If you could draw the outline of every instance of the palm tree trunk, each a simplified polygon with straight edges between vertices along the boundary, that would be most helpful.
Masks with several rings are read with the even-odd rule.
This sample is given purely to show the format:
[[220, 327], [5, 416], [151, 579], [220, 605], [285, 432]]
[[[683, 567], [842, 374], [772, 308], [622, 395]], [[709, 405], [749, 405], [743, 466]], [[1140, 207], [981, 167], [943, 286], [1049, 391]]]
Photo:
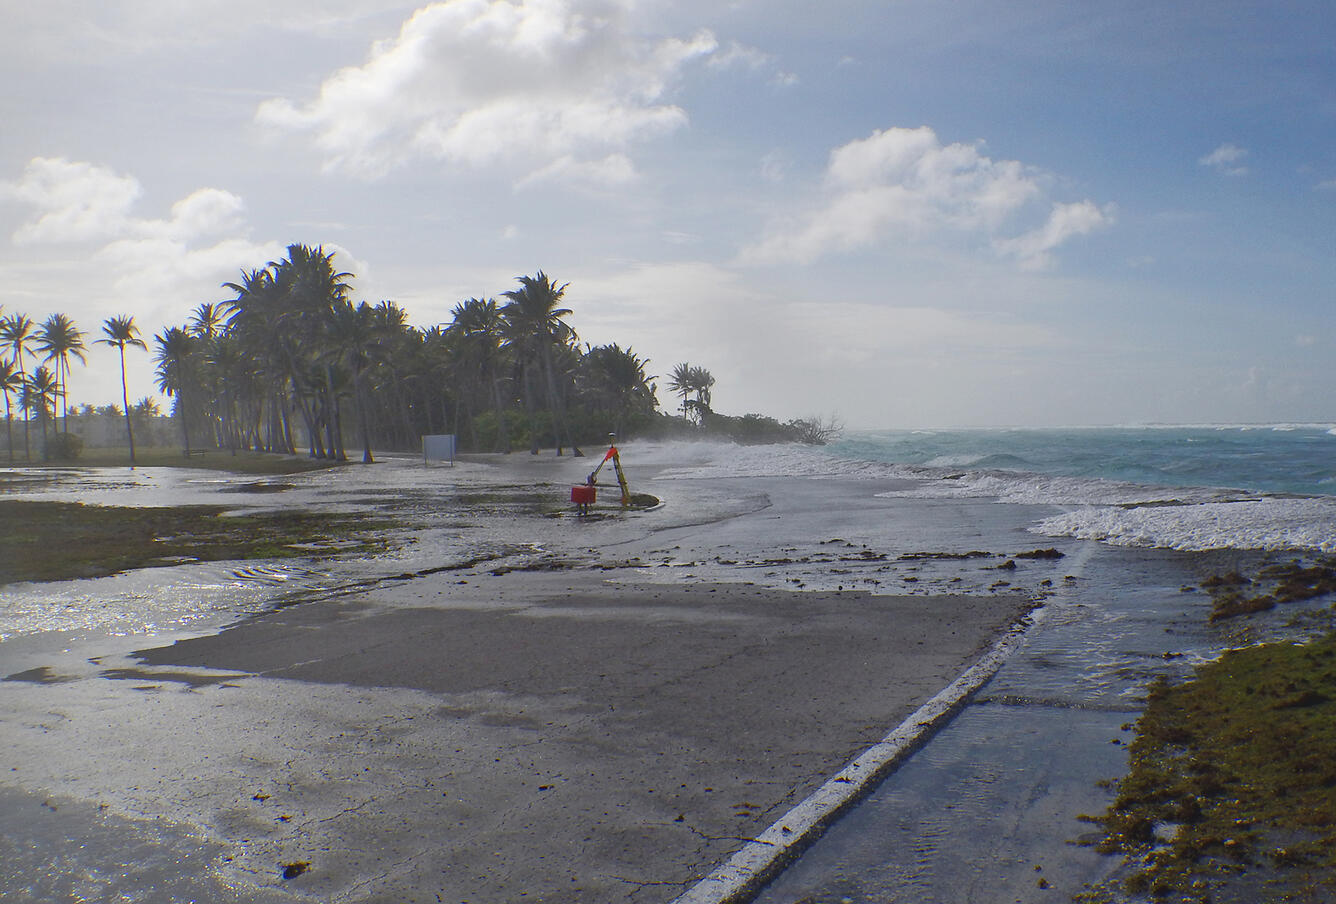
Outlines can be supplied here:
[[184, 452], [188, 459], [191, 451], [188, 430], [187, 411], [183, 394], [178, 390], [176, 403], [177, 407], [177, 412], [181, 421], [183, 436]]
[[525, 410], [529, 425], [531, 448], [531, 454], [536, 456], [539, 452], [539, 443], [538, 430], [536, 422], [532, 387], [531, 368], [527, 361], [521, 366], [521, 378], [523, 385], [523, 394]]
[[128, 390], [125, 371], [124, 344], [119, 345], [123, 395], [123, 409], [125, 417], [129, 447], [130, 464], [135, 465], [135, 450], [133, 433], [130, 415], [130, 408], [128, 402]]
[[506, 421], [505, 410], [502, 403], [498, 379], [492, 379], [492, 386], [493, 400], [497, 423], [499, 451], [510, 452], [510, 443]]
[[374, 463], [371, 449], [369, 425], [367, 417], [366, 406], [363, 393], [361, 376], [355, 370], [353, 375], [354, 389], [354, 401], [357, 411], [359, 429], [364, 448], [363, 463], [368, 464]]
[[15, 452], [13, 443], [12, 422], [12, 412], [10, 392], [7, 387], [5, 391], [7, 442], [9, 458], [12, 464], [15, 459]]
[[564, 402], [557, 390], [555, 376], [549, 347], [545, 346], [542, 354], [548, 392], [549, 409], [553, 417], [553, 430], [557, 456], [563, 455], [563, 446], [569, 444], [569, 432], [566, 425]]

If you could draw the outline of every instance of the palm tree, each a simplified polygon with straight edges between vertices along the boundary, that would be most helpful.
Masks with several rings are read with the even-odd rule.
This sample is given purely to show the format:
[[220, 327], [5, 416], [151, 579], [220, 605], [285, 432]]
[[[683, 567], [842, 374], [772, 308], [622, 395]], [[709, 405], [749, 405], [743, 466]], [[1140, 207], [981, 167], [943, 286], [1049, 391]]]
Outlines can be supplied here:
[[146, 343], [138, 337], [138, 329], [134, 323], [134, 316], [120, 316], [107, 319], [103, 325], [104, 338], [95, 342], [117, 347], [119, 352], [123, 394], [123, 403], [131, 466], [135, 465], [135, 446], [129, 406], [125, 364], [125, 350], [128, 345], [147, 350]]
[[22, 389], [26, 382], [23, 374], [17, 370], [12, 362], [8, 360], [0, 359], [0, 389], [3, 393], [5, 402], [6, 416], [7, 443], [9, 451], [9, 457], [11, 464], [15, 458], [12, 430], [12, 393], [21, 393]]
[[[311, 395], [308, 420], [312, 435], [312, 454], [318, 457], [346, 458], [337, 429], [337, 397], [333, 364], [327, 363], [322, 367], [317, 363], [326, 350], [325, 333], [334, 307], [346, 300], [351, 273], [336, 271], [333, 262], [334, 252], [325, 253], [322, 248], [296, 244], [288, 246], [288, 255], [283, 261], [270, 263], [276, 283], [285, 294], [284, 328], [296, 342], [287, 348], [297, 385], [305, 387]], [[322, 443], [318, 432], [323, 426], [326, 442]]]
[[363, 389], [364, 375], [373, 363], [373, 350], [377, 347], [376, 312], [364, 301], [355, 307], [348, 300], [340, 300], [332, 309], [328, 329], [331, 355], [335, 366], [342, 365], [350, 377], [359, 430], [364, 448], [363, 463], [373, 463], [367, 407]]
[[288, 417], [294, 405], [305, 423], [312, 457], [345, 457], [338, 431], [338, 364], [329, 349], [329, 329], [335, 307], [346, 301], [349, 273], [335, 271], [333, 264], [334, 252], [325, 253], [321, 247], [292, 244], [285, 259], [269, 262], [264, 270], [242, 271], [242, 282], [223, 284], [238, 294], [230, 303], [225, 331], [238, 337], [244, 355], [260, 363], [257, 383], [268, 387], [270, 413], [269, 446], [290, 453], [294, 451]]
[[38, 367], [24, 383], [20, 401], [23, 408], [28, 412], [30, 417], [37, 417], [42, 430], [43, 449], [47, 441], [46, 423], [49, 415], [54, 418], [56, 402], [59, 397], [59, 382], [49, 369], [44, 365]]
[[65, 432], [68, 432], [68, 391], [69, 359], [71, 354], [86, 365], [84, 335], [69, 317], [61, 313], [53, 313], [44, 322], [37, 338], [37, 351], [43, 353], [47, 362], [55, 362], [58, 393], [63, 403]]
[[234, 455], [239, 444], [260, 449], [259, 428], [263, 378], [257, 364], [247, 353], [237, 331], [225, 330], [203, 341], [203, 362], [211, 377], [206, 388], [213, 396], [212, 405], [221, 435], [220, 440]]
[[193, 387], [194, 352], [198, 339], [181, 327], [172, 327], [154, 337], [158, 347], [155, 357], [158, 379], [158, 388], [169, 396], [175, 396], [177, 412], [181, 419], [185, 454], [190, 455], [188, 420], [187, 390]]
[[471, 298], [456, 306], [452, 312], [452, 322], [445, 332], [459, 337], [457, 345], [460, 367], [463, 372], [475, 374], [481, 390], [489, 399], [496, 418], [498, 451], [510, 452], [510, 446], [501, 387], [506, 380], [503, 371], [505, 360], [504, 344], [506, 323], [495, 300]]
[[407, 325], [407, 313], [394, 301], [381, 301], [372, 310], [373, 326], [379, 346], [376, 364], [384, 387], [380, 413], [386, 420], [380, 422], [384, 434], [394, 439], [401, 448], [411, 443], [415, 435], [414, 409], [413, 390], [416, 381], [414, 375], [415, 363], [421, 358], [424, 344], [422, 335]]
[[691, 386], [696, 395], [694, 402], [699, 417], [703, 418], [705, 413], [710, 412], [711, 390], [715, 383], [715, 378], [704, 367], [692, 367], [690, 377]]
[[16, 313], [0, 319], [0, 345], [6, 346], [11, 355], [11, 360], [20, 372], [25, 372], [24, 354], [29, 344], [35, 339], [34, 322], [25, 315]]
[[188, 330], [200, 338], [211, 339], [220, 334], [225, 327], [231, 306], [227, 301], [219, 303], [202, 303], [195, 308], [187, 325]]
[[[682, 409], [684, 418], [690, 417], [690, 411], [695, 413], [697, 423], [702, 423], [705, 413], [710, 412], [711, 390], [715, 383], [715, 379], [707, 369], [686, 363], [675, 365], [670, 377], [669, 389], [682, 397]], [[694, 393], [695, 399], [689, 398]]]
[[626, 417], [637, 414], [650, 414], [657, 405], [652, 382], [656, 377], [646, 375], [645, 368], [649, 363], [647, 359], [641, 359], [629, 348], [624, 350], [616, 343], [589, 348], [581, 361], [582, 370], [586, 376], [587, 387], [597, 401], [611, 413], [614, 433], [621, 434]]
[[243, 356], [253, 362], [255, 370], [248, 387], [257, 390], [257, 396], [247, 401], [267, 436], [261, 442], [263, 449], [291, 454], [295, 453], [290, 424], [290, 401], [293, 389], [288, 376], [290, 356], [286, 348], [286, 338], [280, 328], [284, 302], [272, 272], [265, 270], [242, 271], [241, 283], [225, 283], [224, 287], [236, 291], [237, 297], [229, 303], [230, 311], [226, 326], [226, 334], [238, 341]]
[[[524, 394], [532, 425], [533, 404], [532, 400], [531, 367], [541, 366], [547, 388], [547, 402], [553, 421], [557, 454], [561, 456], [567, 433], [562, 395], [558, 392], [554, 364], [554, 346], [569, 347], [579, 339], [576, 333], [563, 319], [572, 313], [570, 309], [558, 307], [569, 284], [556, 285], [540, 269], [534, 277], [516, 277], [522, 288], [502, 294], [511, 300], [499, 310], [507, 325], [508, 345], [517, 350], [523, 373]], [[537, 429], [531, 429], [531, 453], [538, 454], [538, 440]], [[573, 448], [576, 455], [581, 454], [577, 446]]]
[[[25, 355], [29, 345], [36, 337], [33, 321], [25, 315], [14, 313], [0, 320], [0, 343], [9, 349], [12, 355], [11, 360], [15, 369], [22, 379], [26, 380], [26, 368]], [[31, 461], [30, 446], [30, 431], [31, 419], [25, 416], [24, 424], [25, 460]]]
[[693, 367], [688, 362], [675, 365], [670, 375], [670, 380], [668, 387], [672, 392], [682, 397], [682, 413], [684, 419], [688, 417], [688, 400], [693, 389]]
[[150, 396], [145, 396], [135, 403], [132, 409], [132, 415], [138, 423], [141, 435], [150, 431], [152, 424], [152, 419], [161, 416], [161, 410], [157, 400]]

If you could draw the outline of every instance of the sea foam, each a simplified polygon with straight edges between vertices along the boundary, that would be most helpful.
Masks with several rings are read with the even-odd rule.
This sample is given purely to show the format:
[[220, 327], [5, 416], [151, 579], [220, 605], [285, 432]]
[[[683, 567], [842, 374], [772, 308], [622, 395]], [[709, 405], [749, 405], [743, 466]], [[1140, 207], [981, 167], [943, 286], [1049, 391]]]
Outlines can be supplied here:
[[1003, 469], [970, 470], [963, 460], [945, 468], [940, 458], [919, 466], [836, 456], [828, 450], [800, 445], [739, 446], [726, 443], [663, 443], [637, 448], [646, 461], [666, 465], [657, 480], [790, 477], [796, 479], [848, 478], [905, 480], [904, 486], [875, 494], [884, 498], [989, 499], [997, 502], [1065, 510], [1041, 515], [1029, 530], [1040, 535], [1097, 540], [1117, 545], [1155, 547], [1192, 551], [1223, 548], [1336, 552], [1336, 497], [1271, 494], [1207, 486], [1161, 486], [1091, 477], [1076, 477]]
[[1191, 551], [1226, 548], [1273, 550], [1316, 550], [1326, 553], [1336, 552], [1336, 501], [1328, 497], [1299, 498], [1265, 497], [1257, 499], [1178, 506], [1123, 507], [1093, 506], [1043, 519], [1031, 529], [1034, 533], [1098, 540], [1118, 545], [1168, 548]]

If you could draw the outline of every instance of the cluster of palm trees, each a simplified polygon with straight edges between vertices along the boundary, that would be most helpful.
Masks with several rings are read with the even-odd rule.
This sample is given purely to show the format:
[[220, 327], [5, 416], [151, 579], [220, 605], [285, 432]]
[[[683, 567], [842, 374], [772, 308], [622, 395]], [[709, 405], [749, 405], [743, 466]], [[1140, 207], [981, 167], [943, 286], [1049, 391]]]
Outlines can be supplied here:
[[518, 278], [518, 287], [496, 299], [470, 298], [454, 307], [451, 322], [421, 329], [408, 325], [405, 312], [393, 302], [355, 303], [349, 298], [351, 274], [340, 271], [324, 248], [294, 244], [283, 259], [243, 273], [237, 282], [224, 284], [236, 297], [197, 307], [186, 324], [169, 328], [154, 338], [158, 388], [173, 398], [187, 449], [193, 439], [221, 447], [295, 453], [300, 441], [313, 457], [346, 460], [349, 437], [362, 448], [362, 461], [372, 461], [372, 448], [413, 450], [423, 434], [456, 433], [465, 448], [507, 452], [515, 445], [554, 445], [558, 452], [653, 419], [657, 403], [645, 360], [615, 344], [581, 347], [562, 304], [566, 288], [542, 273]]
[[[559, 455], [612, 433], [625, 434], [670, 420], [657, 413], [654, 377], [645, 373], [649, 362], [616, 343], [583, 346], [567, 319], [573, 312], [563, 305], [567, 288], [542, 272], [517, 278], [517, 287], [494, 298], [471, 298], [454, 306], [449, 323], [415, 329], [395, 302], [352, 302], [350, 273], [340, 271], [324, 248], [293, 244], [282, 258], [224, 285], [235, 297], [195, 307], [184, 324], [165, 329], [152, 338], [157, 387], [171, 398], [186, 452], [203, 447], [296, 453], [300, 444], [314, 457], [346, 461], [348, 444], [361, 445], [363, 461], [372, 461], [372, 448], [411, 450], [425, 433], [456, 433], [463, 448], [495, 452], [552, 445]], [[86, 337], [65, 314], [53, 314], [39, 326], [23, 314], [0, 316], [0, 386], [3, 390], [11, 462], [15, 455], [13, 415], [16, 406], [24, 421], [23, 450], [31, 460], [30, 427], [39, 425], [44, 450], [69, 431], [68, 387], [72, 360], [86, 363]], [[126, 377], [126, 350], [148, 350], [131, 316], [108, 317], [96, 342], [116, 349], [120, 357], [123, 412], [131, 462], [136, 458], [132, 412], [157, 409], [151, 398], [130, 405]], [[713, 378], [706, 369], [682, 363], [673, 370], [671, 390], [683, 396], [682, 418], [700, 424], [709, 410]]]
[[[4, 396], [7, 446], [11, 463], [16, 459], [16, 443], [14, 435], [14, 412], [16, 405], [23, 419], [23, 444], [25, 460], [32, 459], [31, 425], [36, 421], [41, 431], [41, 446], [45, 453], [60, 440], [69, 441], [69, 382], [71, 358], [86, 364], [85, 334], [64, 313], [53, 313], [39, 326], [25, 314], [14, 313], [0, 318], [0, 389]], [[131, 317], [113, 317], [104, 323], [105, 338], [96, 342], [117, 346], [121, 350], [123, 399], [132, 462], [134, 454], [133, 438], [125, 379], [124, 350], [126, 346], [145, 347]], [[145, 410], [154, 404], [151, 400], [142, 400], [140, 404]], [[29, 372], [30, 358], [34, 368]]]
[[706, 415], [711, 412], [711, 391], [716, 379], [705, 368], [685, 363], [675, 365], [670, 375], [669, 390], [682, 397], [682, 417], [700, 424]]

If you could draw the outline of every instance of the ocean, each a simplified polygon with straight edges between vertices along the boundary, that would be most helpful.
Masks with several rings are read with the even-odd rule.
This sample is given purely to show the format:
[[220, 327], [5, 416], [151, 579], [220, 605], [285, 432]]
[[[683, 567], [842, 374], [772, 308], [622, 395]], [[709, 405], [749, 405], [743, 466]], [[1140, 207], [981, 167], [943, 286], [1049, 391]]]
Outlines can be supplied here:
[[1273, 425], [1263, 426], [1131, 427], [914, 431], [882, 431], [850, 434], [830, 448], [837, 456], [932, 468], [1045, 475], [1167, 487], [1228, 488], [1271, 494], [1336, 495], [1336, 428], [1331, 425]]
[[853, 476], [904, 478], [913, 484], [893, 494], [922, 497], [992, 499], [999, 502], [1044, 505], [1058, 510], [1030, 528], [1035, 534], [1098, 540], [1118, 545], [1185, 550], [1242, 549], [1336, 552], [1336, 426], [1329, 424], [857, 431], [826, 447], [770, 446], [736, 448], [697, 465], [671, 470], [675, 477], [773, 476], [818, 477]]

